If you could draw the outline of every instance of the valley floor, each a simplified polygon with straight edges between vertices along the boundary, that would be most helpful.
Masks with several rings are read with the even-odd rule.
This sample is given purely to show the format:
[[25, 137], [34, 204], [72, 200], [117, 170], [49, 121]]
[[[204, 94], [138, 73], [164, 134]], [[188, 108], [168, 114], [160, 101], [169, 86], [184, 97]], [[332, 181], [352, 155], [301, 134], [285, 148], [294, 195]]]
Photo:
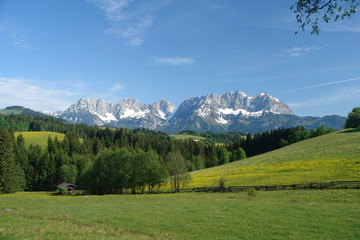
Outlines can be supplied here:
[[360, 239], [360, 190], [294, 190], [284, 191], [258, 192], [255, 198], [249, 199], [245, 192], [237, 193], [197, 193], [138, 195], [77, 196], [53, 196], [48, 193], [20, 193], [5, 195], [0, 195], [0, 239], [131, 239], [305, 239]]

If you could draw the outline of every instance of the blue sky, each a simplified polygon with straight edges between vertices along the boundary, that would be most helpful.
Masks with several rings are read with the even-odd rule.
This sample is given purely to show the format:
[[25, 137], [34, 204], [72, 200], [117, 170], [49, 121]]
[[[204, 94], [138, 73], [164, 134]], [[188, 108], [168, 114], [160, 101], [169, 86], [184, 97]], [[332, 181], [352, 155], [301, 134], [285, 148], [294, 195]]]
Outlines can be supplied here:
[[251, 96], [266, 92], [278, 98], [290, 106], [297, 116], [320, 116], [336, 114], [344, 116], [360, 103], [360, 13], [356, 14], [349, 20], [323, 26], [320, 36], [311, 35], [309, 31], [293, 34], [299, 28], [289, 7], [295, 1], [283, 0], [272, 1], [218, 0], [155, 0], [149, 1], [129, 0], [0, 0], [0, 108], [12, 105], [20, 105], [34, 109], [52, 111], [64, 109], [81, 98], [97, 97], [116, 104], [128, 96], [144, 103], [151, 103], [164, 99], [178, 105], [187, 98], [212, 93], [219, 94], [239, 90]]

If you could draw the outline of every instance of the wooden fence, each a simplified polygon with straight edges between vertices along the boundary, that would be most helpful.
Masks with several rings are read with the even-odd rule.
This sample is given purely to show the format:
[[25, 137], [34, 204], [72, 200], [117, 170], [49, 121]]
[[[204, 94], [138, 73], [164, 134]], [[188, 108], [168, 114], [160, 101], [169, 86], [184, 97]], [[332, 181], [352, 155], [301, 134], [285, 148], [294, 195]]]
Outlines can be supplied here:
[[360, 189], [360, 181], [332, 181], [334, 182], [322, 183], [306, 183], [302, 184], [280, 185], [273, 185], [251, 186], [240, 186], [218, 187], [196, 187], [192, 188], [180, 189], [180, 192], [233, 192], [246, 191], [250, 189], [269, 191], [276, 190], [290, 190], [313, 189]]

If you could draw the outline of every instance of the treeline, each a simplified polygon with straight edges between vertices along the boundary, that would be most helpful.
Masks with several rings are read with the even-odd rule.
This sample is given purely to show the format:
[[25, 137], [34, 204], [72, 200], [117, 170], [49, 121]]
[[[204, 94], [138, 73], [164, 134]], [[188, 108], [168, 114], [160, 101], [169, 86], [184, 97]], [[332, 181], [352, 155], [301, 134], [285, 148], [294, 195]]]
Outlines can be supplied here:
[[[36, 145], [25, 149], [25, 141], [21, 133], [16, 139], [10, 130], [2, 128], [0, 140], [7, 143], [1, 145], [9, 147], [0, 150], [0, 163], [8, 166], [4, 172], [10, 173], [7, 179], [1, 182], [0, 192], [27, 191], [53, 190], [60, 182], [69, 182], [74, 183], [94, 194], [117, 193], [121, 192], [125, 189], [129, 189], [133, 192], [138, 191], [151, 191], [162, 183], [169, 176], [174, 174], [173, 164], [169, 164], [175, 157], [181, 177], [187, 172], [226, 163], [233, 154], [226, 150], [224, 146], [218, 146], [209, 143], [195, 142], [191, 140], [183, 141], [173, 140], [169, 136], [144, 130], [115, 129], [90, 127], [88, 131], [84, 132], [85, 138], [80, 139], [78, 133], [74, 131], [68, 131], [63, 140], [49, 138], [46, 149]], [[173, 185], [175, 192], [180, 186], [176, 180]], [[6, 175], [0, 172], [1, 177]], [[12, 182], [8, 179], [11, 175]]]
[[184, 130], [178, 134], [200, 136], [206, 138], [205, 142], [211, 142], [224, 143], [228, 151], [233, 152], [239, 149], [239, 148], [243, 149], [248, 157], [253, 156], [277, 149], [300, 141], [319, 136], [330, 133], [335, 131], [334, 127], [328, 129], [324, 126], [320, 126], [316, 129], [307, 130], [301, 126], [295, 126], [297, 127], [282, 128], [255, 134], [253, 135], [250, 133], [233, 132], [219, 133], [208, 132], [200, 133], [194, 131]]
[[244, 137], [240, 138], [228, 145], [228, 150], [233, 151], [239, 148], [244, 149], [248, 157], [253, 156], [274, 150], [297, 142], [330, 133], [335, 131], [334, 127], [329, 129], [323, 126], [320, 126], [316, 129], [307, 130], [303, 127], [297, 126], [298, 127], [284, 128], [278, 129], [261, 133], [253, 134], [255, 135], [248, 134]]
[[[115, 129], [94, 127], [83, 125], [73, 125], [51, 117], [15, 115], [10, 116], [0, 116], [0, 192], [52, 190], [60, 183], [67, 182], [76, 184], [94, 194], [100, 194], [121, 193], [127, 190], [134, 192], [152, 191], [163, 183], [165, 179], [170, 179], [173, 190], [177, 191], [186, 180], [187, 172], [224, 164], [265, 152], [302, 140], [334, 131], [321, 127], [315, 130], [308, 131], [301, 127], [275, 130], [259, 134], [243, 136], [236, 134], [225, 144], [216, 144], [212, 141], [176, 140], [164, 133], [143, 129]], [[56, 138], [49, 138], [46, 148], [32, 145], [25, 149], [25, 138], [21, 135], [14, 139], [13, 132], [18, 130], [27, 131], [51, 131], [65, 133], [64, 141], [60, 141]], [[232, 134], [223, 134], [220, 138], [225, 138]]]

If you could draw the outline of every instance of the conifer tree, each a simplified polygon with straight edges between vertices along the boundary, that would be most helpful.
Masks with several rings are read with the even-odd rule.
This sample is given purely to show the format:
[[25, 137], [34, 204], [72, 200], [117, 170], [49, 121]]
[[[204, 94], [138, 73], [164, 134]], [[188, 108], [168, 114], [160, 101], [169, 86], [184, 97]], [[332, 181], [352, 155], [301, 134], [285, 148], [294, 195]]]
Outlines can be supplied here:
[[18, 176], [17, 171], [18, 169], [15, 162], [15, 155], [13, 147], [14, 145], [14, 139], [13, 134], [6, 129], [2, 129], [0, 132], [0, 193], [10, 193], [15, 192], [18, 182]]
[[26, 173], [29, 166], [28, 158], [27, 153], [25, 146], [25, 140], [22, 134], [21, 134], [17, 136], [16, 141], [14, 145], [15, 158], [15, 162], [17, 166], [18, 170], [18, 190], [22, 190], [26, 189]]

